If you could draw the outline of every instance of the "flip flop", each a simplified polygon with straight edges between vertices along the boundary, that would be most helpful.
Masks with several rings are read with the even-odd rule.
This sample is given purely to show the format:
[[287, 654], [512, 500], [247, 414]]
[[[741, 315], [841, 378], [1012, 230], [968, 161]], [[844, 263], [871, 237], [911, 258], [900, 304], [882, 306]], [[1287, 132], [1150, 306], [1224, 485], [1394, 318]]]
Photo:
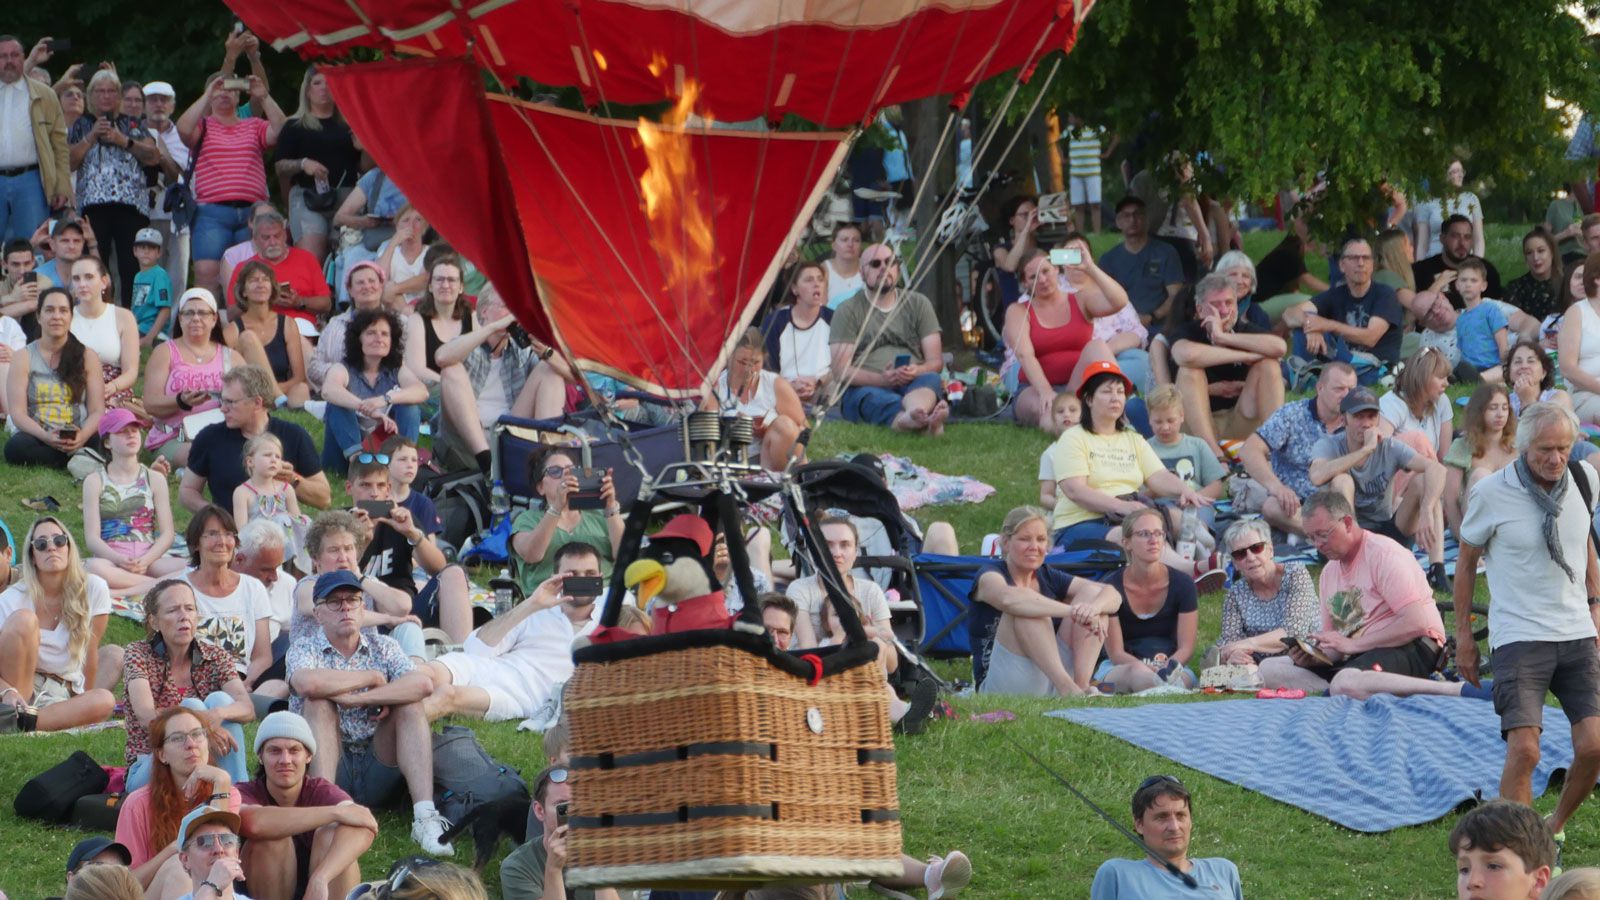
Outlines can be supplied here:
[[24, 507], [37, 512], [54, 512], [60, 510], [60, 503], [55, 498], [48, 496], [31, 498], [21, 501]]
[[1259, 699], [1286, 699], [1291, 700], [1304, 699], [1307, 695], [1305, 691], [1301, 689], [1293, 689], [1282, 688], [1278, 689], [1264, 689], [1257, 692], [1255, 696]]

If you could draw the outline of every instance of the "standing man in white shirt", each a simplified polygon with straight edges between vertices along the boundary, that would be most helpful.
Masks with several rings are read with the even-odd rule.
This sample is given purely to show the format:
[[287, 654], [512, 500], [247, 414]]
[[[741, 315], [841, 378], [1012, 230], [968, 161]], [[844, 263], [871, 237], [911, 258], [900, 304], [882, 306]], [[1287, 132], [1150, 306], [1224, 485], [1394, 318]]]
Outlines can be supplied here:
[[162, 233], [164, 254], [163, 265], [172, 283], [174, 296], [181, 296], [187, 287], [190, 233], [188, 228], [174, 225], [172, 214], [163, 208], [167, 188], [178, 182], [188, 168], [191, 150], [183, 142], [171, 116], [175, 107], [175, 91], [169, 82], [154, 81], [144, 85], [145, 111], [144, 121], [148, 130], [155, 138], [160, 161], [161, 178], [155, 190], [150, 215], [150, 226]]
[[52, 210], [66, 206], [73, 195], [68, 157], [67, 125], [57, 97], [50, 86], [25, 77], [26, 52], [20, 38], [0, 33], [0, 239], [29, 238]]

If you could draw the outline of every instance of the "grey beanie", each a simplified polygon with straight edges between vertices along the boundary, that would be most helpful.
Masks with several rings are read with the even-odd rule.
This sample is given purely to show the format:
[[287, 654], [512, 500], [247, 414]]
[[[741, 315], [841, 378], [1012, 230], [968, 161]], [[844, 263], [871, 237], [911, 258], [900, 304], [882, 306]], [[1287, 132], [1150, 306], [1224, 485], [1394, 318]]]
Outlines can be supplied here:
[[308, 723], [301, 715], [285, 710], [269, 713], [261, 722], [256, 733], [254, 744], [255, 753], [259, 757], [263, 746], [267, 741], [276, 738], [287, 738], [296, 740], [302, 743], [313, 756], [317, 751], [316, 742]]

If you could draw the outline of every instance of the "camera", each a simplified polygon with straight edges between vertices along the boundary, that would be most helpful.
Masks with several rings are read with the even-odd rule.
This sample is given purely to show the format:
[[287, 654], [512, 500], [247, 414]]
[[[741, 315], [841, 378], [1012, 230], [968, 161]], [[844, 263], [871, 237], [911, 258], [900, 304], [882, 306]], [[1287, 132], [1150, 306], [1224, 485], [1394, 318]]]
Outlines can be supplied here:
[[531, 344], [531, 336], [523, 326], [519, 323], [514, 323], [508, 327], [507, 332], [513, 343], [522, 348], [528, 348]]

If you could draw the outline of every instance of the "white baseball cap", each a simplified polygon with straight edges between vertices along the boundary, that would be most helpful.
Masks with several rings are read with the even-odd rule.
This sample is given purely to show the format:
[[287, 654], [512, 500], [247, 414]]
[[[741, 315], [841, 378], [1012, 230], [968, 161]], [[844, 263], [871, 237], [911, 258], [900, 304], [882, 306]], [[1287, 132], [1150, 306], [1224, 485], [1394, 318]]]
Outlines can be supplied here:
[[154, 81], [144, 85], [143, 92], [145, 97], [158, 96], [162, 96], [175, 99], [175, 92], [172, 86], [168, 82], [162, 81]]

